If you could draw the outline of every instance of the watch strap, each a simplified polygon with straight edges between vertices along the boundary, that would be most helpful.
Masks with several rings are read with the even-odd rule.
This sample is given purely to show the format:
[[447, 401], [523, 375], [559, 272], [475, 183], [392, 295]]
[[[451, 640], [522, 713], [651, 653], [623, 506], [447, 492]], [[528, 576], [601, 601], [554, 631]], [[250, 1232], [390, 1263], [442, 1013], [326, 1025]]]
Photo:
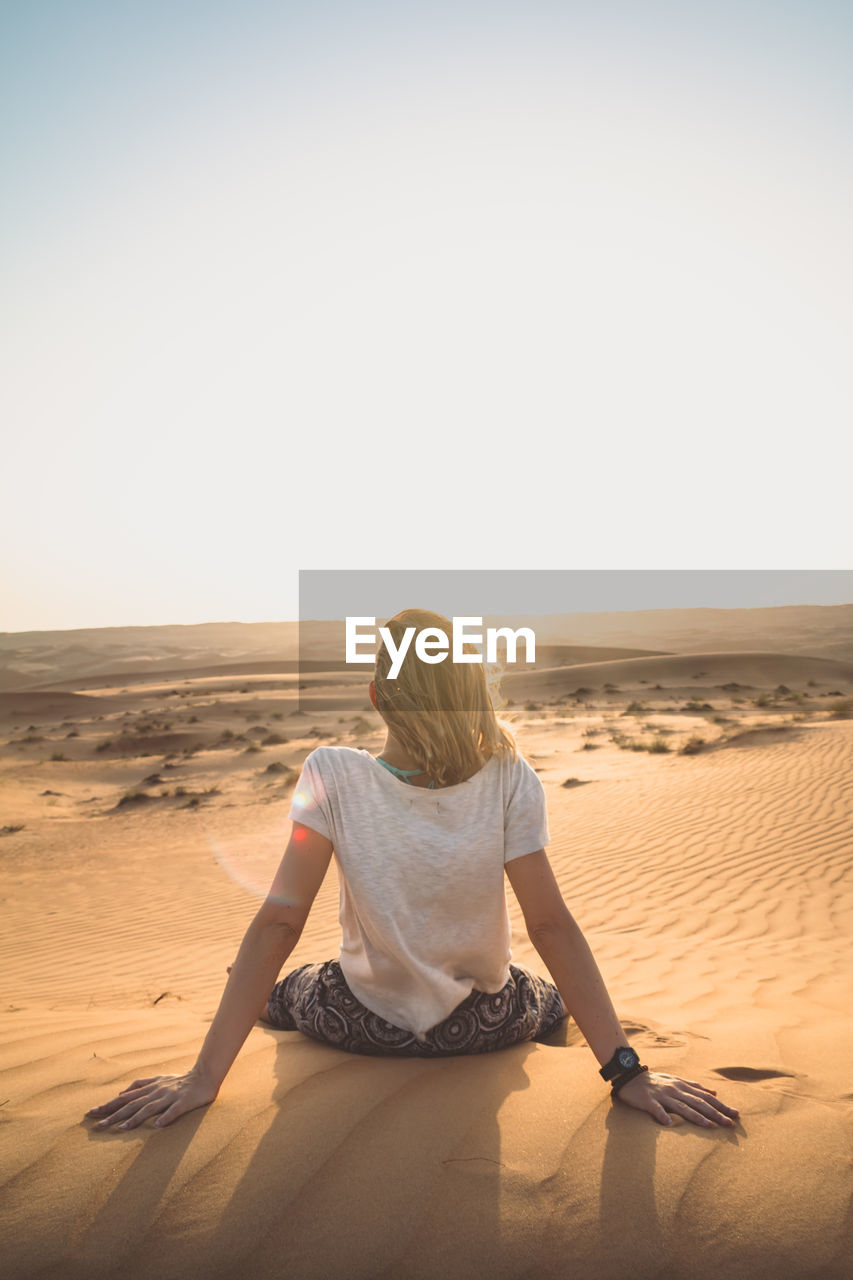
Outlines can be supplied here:
[[639, 1064], [628, 1070], [615, 1080], [611, 1088], [611, 1096], [616, 1097], [620, 1089], [627, 1083], [641, 1074], [648, 1072], [648, 1067], [644, 1065]]

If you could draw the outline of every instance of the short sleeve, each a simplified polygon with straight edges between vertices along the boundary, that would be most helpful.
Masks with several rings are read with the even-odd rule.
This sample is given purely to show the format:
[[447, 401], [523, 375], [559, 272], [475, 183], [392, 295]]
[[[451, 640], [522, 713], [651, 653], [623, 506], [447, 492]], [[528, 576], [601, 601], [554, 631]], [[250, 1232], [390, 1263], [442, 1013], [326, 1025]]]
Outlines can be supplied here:
[[332, 827], [331, 808], [323, 778], [319, 750], [315, 750], [305, 759], [292, 799], [289, 815], [290, 819], [308, 827], [332, 841]]
[[504, 830], [504, 863], [546, 847], [549, 841], [546, 798], [541, 780], [526, 760], [519, 754], [514, 762], [509, 799], [505, 809]]

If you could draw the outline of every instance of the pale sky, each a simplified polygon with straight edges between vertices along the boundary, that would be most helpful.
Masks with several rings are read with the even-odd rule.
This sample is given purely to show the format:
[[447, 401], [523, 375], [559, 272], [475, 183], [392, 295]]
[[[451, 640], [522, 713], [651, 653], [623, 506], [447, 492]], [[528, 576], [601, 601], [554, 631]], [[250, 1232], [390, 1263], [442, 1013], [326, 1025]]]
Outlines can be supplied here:
[[0, 320], [3, 330], [0, 630], [294, 618], [299, 569], [850, 569], [852, 299], [853, 8], [840, 0], [580, 3], [404, 3], [59, 0], [0, 6]]

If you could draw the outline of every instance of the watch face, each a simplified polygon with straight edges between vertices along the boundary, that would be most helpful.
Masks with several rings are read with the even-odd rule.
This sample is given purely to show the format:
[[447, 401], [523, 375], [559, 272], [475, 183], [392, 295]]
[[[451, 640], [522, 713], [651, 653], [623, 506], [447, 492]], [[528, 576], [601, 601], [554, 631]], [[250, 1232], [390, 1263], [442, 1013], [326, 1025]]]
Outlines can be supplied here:
[[618, 1058], [619, 1063], [622, 1067], [627, 1068], [634, 1066], [638, 1061], [638, 1057], [635, 1051], [629, 1048], [624, 1048], [619, 1051]]

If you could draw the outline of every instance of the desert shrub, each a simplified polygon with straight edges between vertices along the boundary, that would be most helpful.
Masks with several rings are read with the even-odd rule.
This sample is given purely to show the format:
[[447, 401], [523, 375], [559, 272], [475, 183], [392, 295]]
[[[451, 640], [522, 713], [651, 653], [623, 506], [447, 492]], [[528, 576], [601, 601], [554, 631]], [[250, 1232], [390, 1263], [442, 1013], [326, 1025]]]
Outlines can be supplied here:
[[283, 720], [283, 712], [273, 712], [270, 717], [275, 720]]
[[684, 755], [690, 755], [699, 753], [706, 745], [705, 740], [696, 735], [693, 735], [681, 746], [680, 753]]
[[50, 758], [52, 762], [62, 762], [67, 761], [67, 757], [61, 752], [53, 752]]
[[130, 791], [125, 793], [118, 802], [118, 807], [131, 804], [147, 802], [155, 799], [147, 793], [142, 791]]
[[261, 752], [262, 748], [255, 743], [251, 742], [244, 748], [244, 754], [249, 753], [257, 753]]
[[263, 772], [267, 774], [288, 774], [294, 772], [286, 765], [280, 761], [274, 761], [268, 764]]
[[603, 690], [608, 693], [617, 692], [620, 690], [618, 684], [606, 682], [603, 686]]
[[853, 717], [853, 700], [848, 699], [844, 699], [832, 705], [829, 709], [829, 716], [833, 719], [847, 719]]
[[651, 740], [628, 737], [619, 734], [614, 735], [612, 739], [620, 749], [637, 752], [646, 751], [654, 754], [661, 753], [668, 753], [670, 748], [663, 738], [657, 737]]
[[584, 742], [580, 749], [586, 751], [597, 749], [601, 745], [590, 741]]
[[648, 713], [648, 709], [643, 702], [636, 701], [632, 701], [621, 714], [624, 716], [640, 716]]
[[272, 732], [262, 739], [262, 746], [273, 745], [280, 745], [285, 744], [288, 740], [285, 736]]
[[75, 730], [71, 730], [70, 732], [66, 734], [66, 738], [72, 738], [79, 737], [79, 733]]
[[531, 701], [524, 704], [524, 710], [529, 711], [533, 711], [541, 709], [541, 704], [535, 701]]
[[22, 823], [6, 824], [0, 830], [0, 836], [10, 835], [20, 831], [20, 830], [24, 829], [25, 824]]
[[95, 750], [98, 752], [103, 752], [109, 749], [113, 744], [111, 739], [102, 740], [96, 747]]

